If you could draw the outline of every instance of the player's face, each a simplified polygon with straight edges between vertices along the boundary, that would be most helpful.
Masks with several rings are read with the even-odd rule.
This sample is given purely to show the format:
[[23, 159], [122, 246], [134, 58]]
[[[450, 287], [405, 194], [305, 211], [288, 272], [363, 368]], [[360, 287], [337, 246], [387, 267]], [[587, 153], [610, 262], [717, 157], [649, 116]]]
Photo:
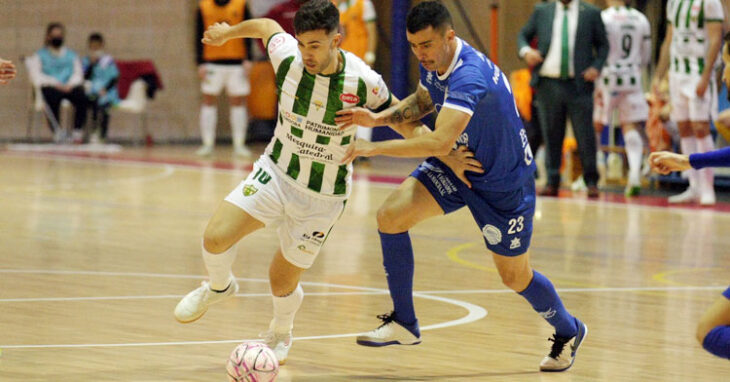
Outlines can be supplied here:
[[407, 38], [414, 54], [425, 69], [429, 71], [445, 71], [448, 67], [452, 58], [449, 49], [449, 42], [455, 38], [455, 33], [452, 29], [448, 27], [443, 30], [435, 29], [430, 26], [415, 33], [407, 32]]
[[319, 74], [329, 67], [333, 62], [337, 60], [338, 48], [341, 37], [341, 35], [335, 31], [329, 34], [323, 29], [301, 33], [297, 35], [298, 45], [306, 70], [312, 74]]

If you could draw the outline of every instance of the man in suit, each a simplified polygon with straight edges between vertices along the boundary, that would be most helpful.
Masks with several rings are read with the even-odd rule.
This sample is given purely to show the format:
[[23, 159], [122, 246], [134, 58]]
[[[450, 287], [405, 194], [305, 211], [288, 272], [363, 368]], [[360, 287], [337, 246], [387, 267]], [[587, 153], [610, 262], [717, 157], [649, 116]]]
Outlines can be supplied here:
[[[537, 4], [528, 22], [521, 30], [518, 36], [519, 54], [534, 71], [531, 85], [537, 89], [536, 97], [537, 109], [546, 145], [547, 184], [540, 195], [557, 196], [560, 183], [560, 166], [567, 115], [571, 119], [582, 162], [584, 179], [588, 188], [588, 196], [594, 198], [599, 196], [597, 184], [599, 178], [596, 166], [596, 146], [592, 124], [594, 82], [598, 77], [607, 57], [609, 47], [604, 26], [599, 9], [583, 1], [577, 0], [561, 0]], [[537, 49], [530, 47], [529, 42], [537, 37]]]

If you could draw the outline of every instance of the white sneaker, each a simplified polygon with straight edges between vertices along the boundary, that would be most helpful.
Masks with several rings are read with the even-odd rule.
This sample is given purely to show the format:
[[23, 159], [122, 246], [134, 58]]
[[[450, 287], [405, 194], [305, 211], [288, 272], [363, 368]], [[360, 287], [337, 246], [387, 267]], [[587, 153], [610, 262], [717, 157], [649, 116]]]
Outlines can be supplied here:
[[[576, 318], [576, 322], [578, 325], [578, 333], [572, 338], [563, 339], [554, 335], [553, 337], [549, 339], [553, 344], [550, 353], [540, 362], [540, 370], [548, 372], [560, 372], [569, 369], [573, 364], [578, 350], [588, 332], [587, 326]], [[564, 354], [565, 345], [570, 343], [570, 354]]]
[[204, 315], [207, 310], [209, 305], [220, 302], [234, 296], [238, 292], [239, 287], [232, 275], [231, 282], [226, 290], [221, 292], [215, 292], [210, 288], [210, 284], [206, 281], [201, 282], [201, 286], [184, 296], [176, 307], [174, 313], [176, 319], [182, 323], [190, 323], [197, 320]]
[[235, 146], [234, 149], [234, 153], [236, 156], [245, 157], [247, 158], [252, 156], [252, 152], [245, 146]]
[[356, 341], [359, 345], [375, 347], [379, 347], [391, 345], [415, 345], [421, 343], [420, 337], [416, 336], [404, 327], [393, 318], [393, 313], [376, 316], [384, 322], [377, 328], [371, 331], [357, 337]]
[[700, 197], [699, 201], [700, 205], [705, 206], [711, 206], [716, 204], [716, 199], [715, 192], [713, 191], [711, 192], [707, 192], [702, 194]]
[[687, 190], [680, 194], [675, 195], [668, 198], [668, 203], [672, 204], [689, 203], [694, 202], [698, 200], [698, 196], [696, 192], [692, 188], [688, 188]]
[[213, 146], [209, 146], [203, 145], [194, 153], [199, 156], [208, 156], [212, 154], [213, 150]]
[[286, 333], [276, 333], [272, 330], [270, 330], [259, 334], [259, 335], [270, 349], [272, 349], [280, 365], [285, 364], [292, 344], [292, 332], [290, 331]]

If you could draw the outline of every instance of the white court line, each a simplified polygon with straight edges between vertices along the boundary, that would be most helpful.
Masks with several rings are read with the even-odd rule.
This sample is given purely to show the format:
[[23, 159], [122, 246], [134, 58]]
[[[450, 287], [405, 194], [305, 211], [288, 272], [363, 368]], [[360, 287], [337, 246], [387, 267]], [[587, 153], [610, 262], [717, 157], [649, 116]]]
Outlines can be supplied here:
[[[231, 343], [238, 343], [246, 340], [235, 339], [235, 340], [201, 341], [179, 341], [161, 342], [127, 343], [83, 344], [45, 344], [23, 345], [0, 345], [0, 349], [56, 348], [77, 348], [102, 347], [106, 348], [117, 347], [154, 346], [193, 345]], [[414, 297], [428, 299], [458, 306], [467, 310], [467, 315], [458, 319], [435, 324], [422, 327], [420, 330], [430, 330], [462, 325], [476, 321], [484, 317], [488, 314], [486, 309], [477, 305], [463, 301], [442, 297], [431, 296], [418, 293], [414, 293]], [[127, 277], [149, 277], [182, 278], [186, 279], [193, 278], [201, 279], [200, 275], [184, 275], [141, 273], [104, 272], [62, 270], [32, 270], [0, 269], [0, 273], [11, 274], [30, 274], [34, 273], [45, 274], [114, 276]], [[301, 284], [306, 285], [359, 290], [361, 294], [380, 294], [387, 295], [388, 291], [384, 289], [317, 282], [309, 283], [302, 280]], [[347, 333], [293, 338], [295, 340], [307, 340], [354, 337], [364, 333]], [[236, 278], [239, 280], [269, 283], [267, 279]], [[127, 298], [132, 296], [120, 296]]]

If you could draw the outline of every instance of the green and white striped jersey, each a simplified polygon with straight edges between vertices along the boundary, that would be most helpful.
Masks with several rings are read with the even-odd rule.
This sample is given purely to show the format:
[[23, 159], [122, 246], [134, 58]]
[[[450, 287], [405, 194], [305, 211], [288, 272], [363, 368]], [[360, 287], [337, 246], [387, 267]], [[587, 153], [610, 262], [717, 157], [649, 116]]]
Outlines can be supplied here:
[[[670, 58], [671, 70], [676, 73], [692, 76], [697, 76], [701, 74], [706, 66], [705, 57], [709, 44], [706, 25], [712, 22], [720, 22], [724, 20], [723, 8], [720, 0], [669, 0], [667, 7], [667, 20], [673, 27], [673, 36], [670, 47]], [[716, 63], [708, 63], [713, 65]]]
[[354, 141], [357, 127], [353, 125], [341, 131], [335, 123], [336, 111], [357, 106], [380, 111], [390, 105], [392, 97], [382, 77], [352, 53], [340, 50], [344, 63], [341, 72], [329, 75], [314, 75], [306, 72], [296, 38], [288, 34], [280, 33], [271, 37], [267, 43], [267, 50], [275, 72], [278, 95], [278, 119], [272, 140], [263, 154], [274, 162], [278, 168], [299, 186], [325, 196], [344, 198], [349, 197], [352, 178], [352, 164], [340, 165], [349, 144]]
[[603, 10], [601, 14], [609, 43], [609, 53], [602, 71], [601, 79], [602, 85], [613, 91], [640, 91], [642, 84], [642, 70], [649, 64], [651, 57], [651, 29], [648, 19], [639, 11], [630, 7], [623, 6], [621, 7], [611, 7]]

